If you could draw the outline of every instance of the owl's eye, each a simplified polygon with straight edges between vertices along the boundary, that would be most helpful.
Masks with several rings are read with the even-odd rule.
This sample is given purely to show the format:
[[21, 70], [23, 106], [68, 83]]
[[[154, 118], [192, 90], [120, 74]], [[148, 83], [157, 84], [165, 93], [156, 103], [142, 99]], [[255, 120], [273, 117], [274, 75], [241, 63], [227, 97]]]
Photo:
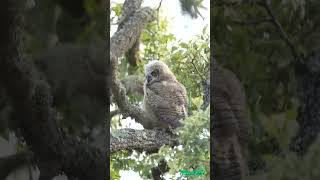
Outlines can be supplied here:
[[152, 74], [151, 75], [154, 77], [155, 77], [159, 74], [155, 71], [154, 71], [150, 73]]

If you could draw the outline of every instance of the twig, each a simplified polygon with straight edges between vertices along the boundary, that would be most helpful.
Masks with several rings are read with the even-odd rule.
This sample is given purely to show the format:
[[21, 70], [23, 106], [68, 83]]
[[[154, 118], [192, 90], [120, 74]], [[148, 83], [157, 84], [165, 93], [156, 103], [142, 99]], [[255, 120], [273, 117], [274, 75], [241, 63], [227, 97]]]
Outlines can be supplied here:
[[270, 16], [271, 20], [270, 22], [273, 24], [280, 34], [281, 39], [283, 40], [290, 49], [292, 54], [295, 59], [299, 61], [301, 60], [300, 56], [295, 47], [292, 41], [291, 41], [286, 33], [278, 20], [275, 16], [273, 11], [272, 10], [270, 6], [270, 2], [269, 0], [265, 0], [261, 2], [256, 3], [260, 6], [264, 8], [269, 16]]
[[162, 4], [162, 0], [160, 0], [160, 2], [156, 10], [157, 12], [157, 21], [158, 31], [160, 27], [159, 22], [159, 18], [160, 8]]
[[110, 112], [110, 118], [111, 118], [116, 115], [120, 113], [120, 110], [118, 109], [115, 110]]
[[231, 22], [232, 22], [239, 25], [258, 25], [263, 23], [267, 23], [271, 21], [271, 18], [260, 18], [262, 19], [249, 20], [245, 21], [235, 20], [231, 20]]
[[195, 0], [193, 1], [193, 5], [196, 17], [196, 19], [198, 14], [202, 19], [204, 22], [204, 18], [200, 12], [196, 4], [195, 5]]
[[193, 54], [193, 58], [190, 59], [192, 59], [191, 62], [191, 63], [196, 71], [197, 71], [197, 73], [202, 81], [206, 80], [205, 79], [204, 75], [200, 72], [194, 63], [195, 57]]
[[213, 7], [222, 7], [220, 6], [227, 7], [231, 7], [236, 6], [241, 4], [238, 2], [223, 2], [225, 1], [219, 2], [213, 1], [212, 4], [213, 2]]
[[157, 11], [159, 12], [160, 6], [161, 8], [162, 2], [164, 0], [160, 0], [160, 2], [156, 10]]

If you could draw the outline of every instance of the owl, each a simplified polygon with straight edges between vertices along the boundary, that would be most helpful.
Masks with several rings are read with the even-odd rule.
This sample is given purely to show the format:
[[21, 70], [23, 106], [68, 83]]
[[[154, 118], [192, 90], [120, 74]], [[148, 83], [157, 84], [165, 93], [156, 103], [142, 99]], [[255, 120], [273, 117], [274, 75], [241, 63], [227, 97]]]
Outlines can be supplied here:
[[164, 62], [156, 60], [151, 60], [145, 67], [144, 97], [143, 102], [143, 108], [148, 118], [140, 123], [147, 129], [159, 128], [166, 129], [173, 129], [181, 126], [180, 120], [184, 119], [187, 115], [187, 93], [186, 89], [176, 78], [169, 68]]
[[212, 158], [213, 164], [212, 168], [213, 168], [214, 179], [219, 180], [229, 179], [232, 180], [241, 180], [246, 179], [246, 175], [248, 174], [247, 158], [248, 156], [247, 147], [250, 135], [251, 124], [247, 112], [247, 108], [245, 91], [243, 85], [233, 72], [215, 64], [213, 71], [213, 85], [211, 90], [213, 95], [213, 119], [211, 129], [211, 134], [214, 140], [212, 150], [214, 154]]

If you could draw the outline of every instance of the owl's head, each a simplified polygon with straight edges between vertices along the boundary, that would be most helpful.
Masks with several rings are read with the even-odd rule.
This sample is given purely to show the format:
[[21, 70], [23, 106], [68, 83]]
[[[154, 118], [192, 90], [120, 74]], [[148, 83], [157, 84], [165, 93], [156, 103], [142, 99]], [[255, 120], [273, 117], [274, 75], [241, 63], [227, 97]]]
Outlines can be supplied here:
[[151, 60], [153, 61], [149, 61], [147, 65], [145, 65], [145, 76], [147, 84], [150, 85], [156, 82], [172, 80], [176, 80], [175, 76], [174, 75], [169, 68], [164, 62], [157, 60]]

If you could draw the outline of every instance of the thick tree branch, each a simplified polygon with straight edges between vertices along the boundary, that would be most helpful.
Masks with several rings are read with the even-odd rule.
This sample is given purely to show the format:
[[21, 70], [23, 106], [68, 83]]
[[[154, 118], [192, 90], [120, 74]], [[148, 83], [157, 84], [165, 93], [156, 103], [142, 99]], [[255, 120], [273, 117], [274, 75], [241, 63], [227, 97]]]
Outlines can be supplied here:
[[114, 100], [118, 106], [124, 117], [130, 116], [139, 122], [139, 120], [147, 118], [142, 109], [129, 103], [129, 101], [126, 95], [126, 91], [122, 84], [117, 76], [119, 63], [118, 59], [133, 46], [137, 39], [140, 35], [142, 31], [147, 24], [155, 19], [155, 12], [150, 8], [147, 7], [137, 10], [130, 19], [124, 23], [122, 28], [118, 29], [112, 37], [110, 44], [110, 56], [112, 73], [111, 78], [111, 91], [114, 97]]
[[122, 26], [126, 20], [127, 19], [128, 19], [141, 7], [142, 1], [143, 0], [127, 0], [123, 3], [122, 12], [122, 13], [120, 17], [119, 18], [119, 25], [118, 29], [122, 28]]
[[130, 75], [121, 80], [126, 90], [127, 94], [143, 95], [144, 94], [143, 90], [144, 78], [142, 76], [134, 75]]
[[[130, 19], [137, 10], [141, 7], [142, 1], [143, 0], [128, 0], [130, 1], [125, 1], [122, 8], [122, 13], [120, 18], [119, 19], [119, 24], [118, 29], [121, 29], [125, 23], [126, 22]], [[139, 54], [138, 54], [140, 43], [140, 38], [137, 38], [133, 46], [127, 51], [125, 55], [127, 60], [131, 66], [136, 67], [139, 60]]]
[[110, 118], [112, 118], [112, 117], [117, 115], [121, 112], [117, 109], [115, 110], [110, 112]]
[[292, 140], [289, 148], [300, 155], [304, 155], [307, 151], [311, 144], [315, 143], [320, 131], [320, 110], [319, 112], [320, 104], [320, 52], [316, 52], [313, 55], [308, 57], [305, 66], [296, 66], [297, 92], [300, 103], [298, 110], [298, 114], [296, 119], [299, 125], [298, 131], [296, 135]]
[[177, 135], [165, 132], [161, 130], [150, 130], [144, 129], [146, 130], [124, 129], [119, 129], [111, 135], [110, 144], [110, 151], [111, 153], [122, 150], [132, 150], [145, 151], [150, 153], [155, 152], [157, 152], [159, 148], [163, 145], [167, 145], [174, 146], [178, 145], [178, 142]]

